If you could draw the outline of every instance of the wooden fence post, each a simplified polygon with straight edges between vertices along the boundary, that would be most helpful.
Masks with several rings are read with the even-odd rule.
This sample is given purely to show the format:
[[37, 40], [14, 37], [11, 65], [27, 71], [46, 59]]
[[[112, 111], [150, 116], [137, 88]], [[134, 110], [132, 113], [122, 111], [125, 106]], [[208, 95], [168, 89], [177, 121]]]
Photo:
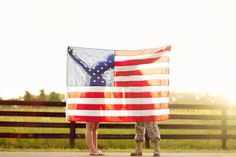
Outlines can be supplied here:
[[222, 122], [221, 124], [222, 128], [222, 149], [225, 149], [226, 148], [227, 136], [227, 109], [226, 108], [222, 108], [221, 110]]
[[70, 143], [69, 144], [72, 149], [75, 145], [75, 141], [76, 131], [75, 122], [70, 122], [69, 125], [70, 123], [69, 127], [70, 125], [70, 142], [69, 140]]

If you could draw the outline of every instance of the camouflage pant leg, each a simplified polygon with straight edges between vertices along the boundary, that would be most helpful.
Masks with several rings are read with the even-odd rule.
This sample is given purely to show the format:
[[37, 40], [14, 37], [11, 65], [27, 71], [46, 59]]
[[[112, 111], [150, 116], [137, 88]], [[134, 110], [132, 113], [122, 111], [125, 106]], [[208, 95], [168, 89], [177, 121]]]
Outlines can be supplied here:
[[160, 135], [159, 128], [156, 122], [146, 122], [146, 126], [148, 135], [152, 143], [153, 141], [154, 143], [160, 141]]
[[143, 142], [145, 137], [144, 136], [145, 134], [146, 122], [136, 122], [135, 127], [136, 130], [135, 139], [136, 142]]

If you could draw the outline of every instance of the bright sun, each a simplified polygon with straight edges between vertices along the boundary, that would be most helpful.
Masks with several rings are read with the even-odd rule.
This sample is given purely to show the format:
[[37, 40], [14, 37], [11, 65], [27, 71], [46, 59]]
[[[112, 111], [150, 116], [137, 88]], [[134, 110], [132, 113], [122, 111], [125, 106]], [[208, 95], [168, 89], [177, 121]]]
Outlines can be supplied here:
[[229, 90], [230, 91], [225, 91], [224, 94], [227, 99], [228, 100], [230, 104], [236, 105], [236, 95], [233, 91]]

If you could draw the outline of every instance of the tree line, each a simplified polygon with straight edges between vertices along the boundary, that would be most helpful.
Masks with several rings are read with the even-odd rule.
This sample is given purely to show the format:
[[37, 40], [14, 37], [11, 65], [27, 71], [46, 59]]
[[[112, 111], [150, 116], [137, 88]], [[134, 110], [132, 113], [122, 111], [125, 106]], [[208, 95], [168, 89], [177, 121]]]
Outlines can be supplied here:
[[[44, 89], [41, 89], [38, 95], [31, 94], [31, 92], [27, 91], [24, 92], [26, 93], [22, 96], [20, 96], [16, 98], [8, 99], [9, 100], [14, 100], [29, 101], [48, 101], [61, 102], [65, 101], [65, 97], [64, 94], [58, 93], [54, 91], [53, 91], [48, 94], [46, 94]], [[1, 98], [0, 96], [0, 100], [4, 100]]]

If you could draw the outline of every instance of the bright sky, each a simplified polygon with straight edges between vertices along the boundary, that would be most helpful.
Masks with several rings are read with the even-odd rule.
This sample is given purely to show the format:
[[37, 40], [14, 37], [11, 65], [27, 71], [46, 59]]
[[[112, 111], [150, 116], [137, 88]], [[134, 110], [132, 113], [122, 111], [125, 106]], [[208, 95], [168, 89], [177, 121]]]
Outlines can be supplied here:
[[114, 49], [137, 49], [152, 48], [170, 44], [172, 45], [171, 66], [171, 90], [176, 91], [192, 91], [221, 92], [229, 97], [236, 99], [234, 95], [236, 87], [236, 77], [234, 67], [236, 67], [235, 55], [236, 51], [236, 0], [92, 0], [0, 0], [0, 20], [1, 18], [0, 30], [0, 97], [5, 98], [10, 98], [24, 95], [25, 89], [35, 94], [41, 89], [48, 91], [66, 92], [66, 50], [68, 45], [73, 46]]

